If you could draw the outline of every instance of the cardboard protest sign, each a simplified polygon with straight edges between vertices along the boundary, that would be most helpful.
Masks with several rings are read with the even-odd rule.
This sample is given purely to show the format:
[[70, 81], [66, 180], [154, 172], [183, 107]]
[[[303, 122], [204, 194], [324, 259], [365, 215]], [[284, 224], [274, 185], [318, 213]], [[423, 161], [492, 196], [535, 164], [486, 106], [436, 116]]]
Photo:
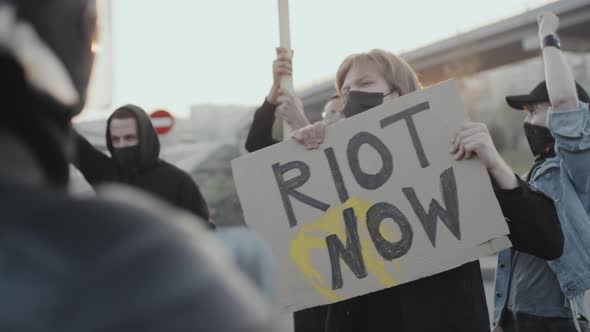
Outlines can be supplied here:
[[478, 160], [454, 161], [449, 153], [453, 133], [467, 120], [458, 91], [450, 81], [402, 97], [349, 119], [342, 120], [328, 128], [325, 142], [319, 150], [308, 151], [294, 141], [287, 141], [237, 159], [233, 161], [234, 178], [247, 223], [270, 245], [275, 256], [278, 299], [283, 306], [292, 311], [344, 300], [442, 272], [510, 246], [506, 236], [509, 232], [494, 194], [487, 173]]

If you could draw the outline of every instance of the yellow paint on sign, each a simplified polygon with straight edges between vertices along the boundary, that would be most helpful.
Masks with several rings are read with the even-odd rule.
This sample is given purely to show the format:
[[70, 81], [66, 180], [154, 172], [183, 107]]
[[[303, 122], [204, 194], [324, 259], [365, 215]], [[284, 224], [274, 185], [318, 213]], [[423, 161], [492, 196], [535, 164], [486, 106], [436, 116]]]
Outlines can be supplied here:
[[[395, 286], [399, 283], [388, 272], [386, 268], [387, 261], [382, 258], [375, 249], [366, 227], [366, 214], [372, 204], [356, 198], [350, 198], [347, 202], [337, 207], [328, 210], [323, 217], [302, 227], [291, 242], [291, 258], [299, 270], [311, 283], [316, 290], [330, 301], [335, 302], [343, 300], [331, 287], [331, 280], [326, 281], [314, 267], [311, 260], [312, 253], [318, 249], [327, 252], [326, 235], [336, 234], [344, 242], [346, 238], [343, 216], [343, 211], [349, 208], [353, 208], [356, 216], [359, 236], [362, 248], [362, 255], [369, 275], [374, 277], [386, 288]], [[381, 230], [384, 237], [392, 241], [397, 237], [392, 228], [382, 226]], [[399, 273], [401, 268], [398, 262], [394, 260], [393, 264]]]

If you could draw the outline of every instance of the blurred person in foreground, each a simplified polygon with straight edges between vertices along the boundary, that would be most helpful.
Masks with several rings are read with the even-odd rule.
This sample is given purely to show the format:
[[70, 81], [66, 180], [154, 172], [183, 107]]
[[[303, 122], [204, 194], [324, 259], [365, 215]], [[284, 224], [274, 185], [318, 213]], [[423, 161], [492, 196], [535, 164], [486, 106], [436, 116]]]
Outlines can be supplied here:
[[115, 186], [100, 188], [96, 199], [75, 199], [67, 193], [68, 163], [73, 147], [69, 122], [83, 107], [93, 60], [91, 49], [96, 26], [96, 3], [91, 0], [0, 0], [0, 57], [3, 119], [0, 123], [0, 150], [5, 157], [0, 160], [1, 259], [3, 268], [0, 274], [0, 330], [12, 331], [274, 331], [270, 306], [231, 262], [224, 250], [192, 216], [134, 190]]
[[589, 97], [586, 91], [574, 81], [572, 73], [562, 52], [557, 32], [560, 20], [552, 13], [540, 15], [538, 33], [543, 53], [546, 80], [537, 85], [530, 94], [506, 97], [509, 106], [525, 111], [524, 130], [535, 161], [526, 178], [527, 182], [554, 200], [565, 238], [564, 253], [556, 260], [547, 260], [512, 249], [505, 250], [498, 255], [493, 323], [496, 331], [513, 332], [552, 331], [589, 331], [588, 314], [584, 299], [585, 291], [590, 288], [590, 198], [590, 115], [588, 108]]
[[[479, 261], [474, 261], [429, 277], [329, 305], [326, 332], [378, 331], [413, 332], [417, 331], [472, 332], [490, 332], [490, 325]], [[477, 155], [491, 177], [496, 195], [510, 231], [509, 238], [517, 250], [549, 260], [558, 258], [563, 250], [563, 236], [553, 201], [524, 182], [519, 180], [497, 152], [485, 125], [478, 125], [477, 145], [471, 146], [470, 155]], [[375, 49], [366, 53], [354, 54], [344, 60], [337, 71], [336, 88], [344, 103], [342, 115], [348, 119], [364, 112], [369, 112], [375, 107], [418, 90], [422, 88], [414, 71], [402, 58], [384, 50]], [[292, 137], [308, 149], [318, 149], [323, 144], [326, 132], [332, 128], [322, 121], [293, 132]], [[462, 140], [455, 138], [449, 156], [460, 160], [465, 157]]]

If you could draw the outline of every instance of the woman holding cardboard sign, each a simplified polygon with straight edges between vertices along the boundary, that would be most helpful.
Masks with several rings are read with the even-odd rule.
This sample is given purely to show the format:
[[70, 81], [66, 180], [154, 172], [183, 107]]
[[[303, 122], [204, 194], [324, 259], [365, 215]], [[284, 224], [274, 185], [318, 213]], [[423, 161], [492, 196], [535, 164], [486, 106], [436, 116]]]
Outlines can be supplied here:
[[[479, 262], [471, 262], [449, 271], [426, 278], [331, 305], [326, 325], [327, 331], [470, 331], [489, 331], [490, 326]], [[560, 256], [563, 249], [563, 237], [553, 202], [544, 195], [531, 189], [526, 183], [521, 181], [506, 167], [490, 170], [491, 165], [500, 165], [497, 152], [493, 149], [487, 152], [487, 158], [481, 158], [497, 185], [496, 192], [505, 217], [509, 218], [510, 238], [516, 249], [547, 259], [554, 259]], [[343, 113], [346, 117], [351, 117], [394, 99], [422, 88], [416, 75], [409, 65], [393, 54], [382, 50], [373, 50], [367, 53], [353, 55], [344, 60], [337, 73], [336, 88], [345, 102]], [[324, 123], [318, 123], [294, 132], [292, 137], [310, 149], [317, 148], [322, 144], [327, 128]]]

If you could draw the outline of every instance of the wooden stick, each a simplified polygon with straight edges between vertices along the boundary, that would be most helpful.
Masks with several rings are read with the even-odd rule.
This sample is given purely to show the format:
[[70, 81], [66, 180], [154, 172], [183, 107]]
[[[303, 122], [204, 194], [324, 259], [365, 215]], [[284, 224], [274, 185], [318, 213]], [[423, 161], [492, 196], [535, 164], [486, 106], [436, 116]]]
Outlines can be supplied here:
[[[289, 5], [289, 0], [278, 0], [279, 18], [280, 47], [285, 48], [292, 57], [290, 30]], [[292, 131], [286, 122], [276, 120], [273, 129], [273, 136], [278, 140], [282, 140], [289, 137]], [[288, 91], [294, 95], [295, 94], [292, 76], [282, 76], [280, 83], [281, 90]]]

